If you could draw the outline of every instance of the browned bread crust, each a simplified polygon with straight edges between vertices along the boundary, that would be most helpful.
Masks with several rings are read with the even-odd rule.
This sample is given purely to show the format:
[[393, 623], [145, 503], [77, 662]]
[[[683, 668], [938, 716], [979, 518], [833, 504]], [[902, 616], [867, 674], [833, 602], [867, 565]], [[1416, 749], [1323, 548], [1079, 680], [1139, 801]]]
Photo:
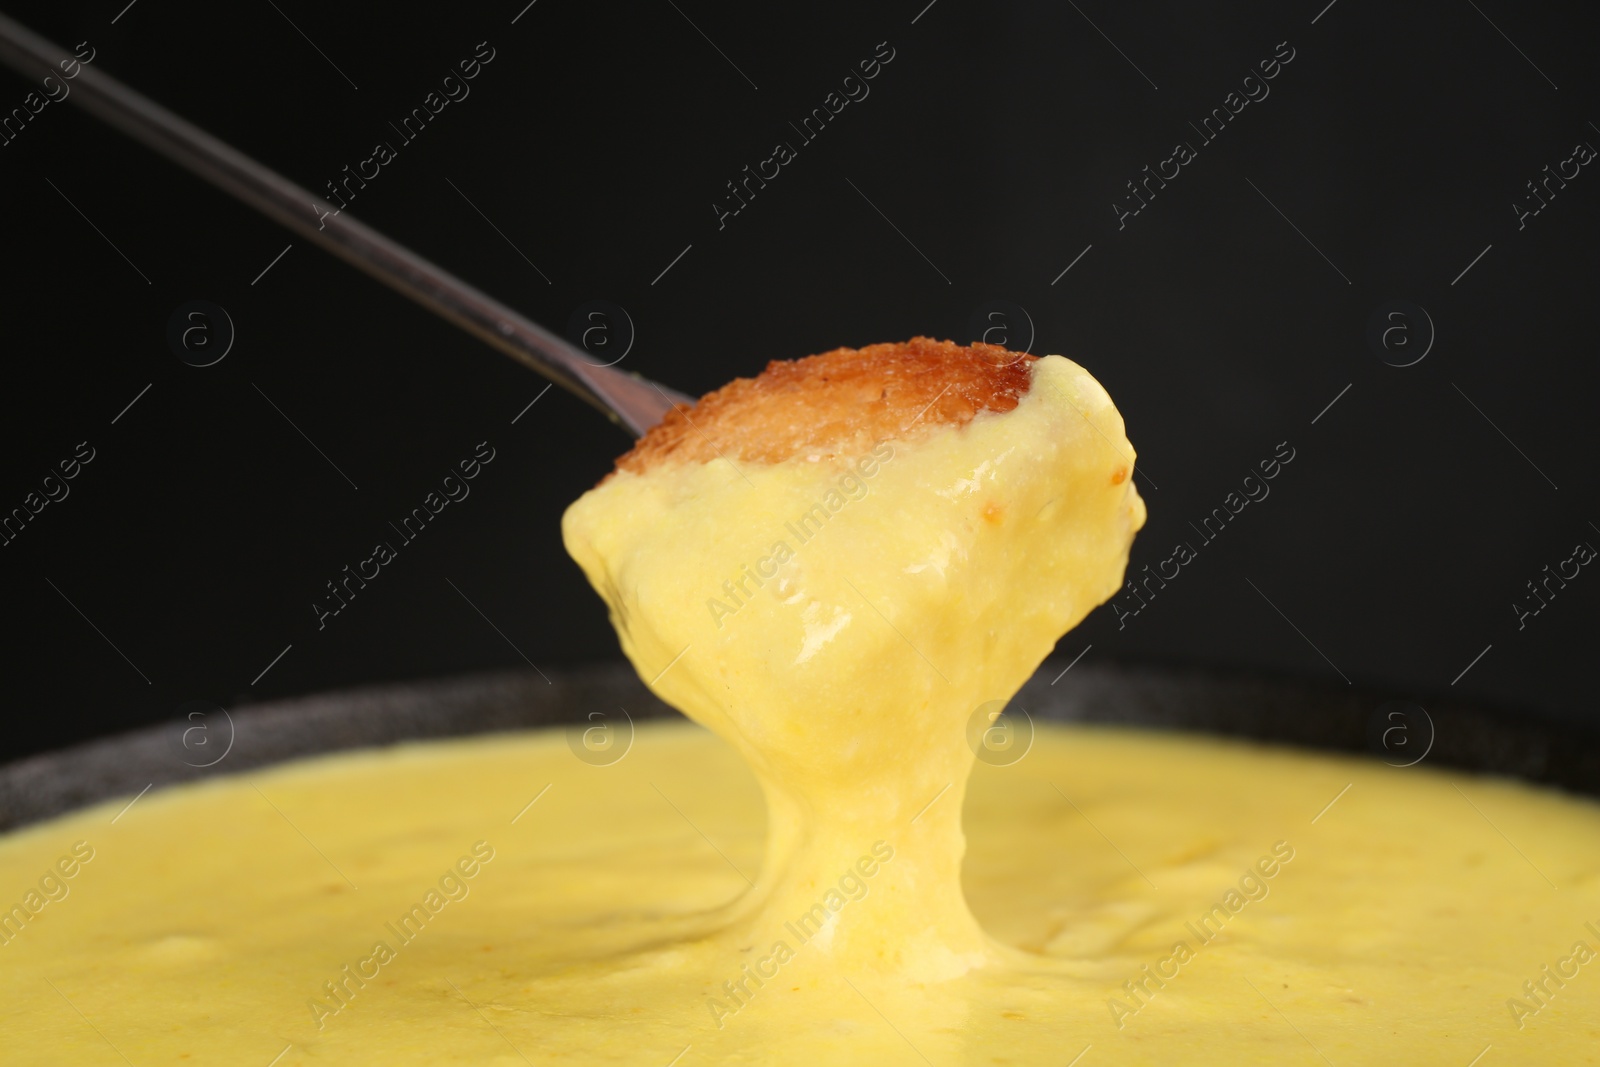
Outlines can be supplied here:
[[756, 378], [739, 378], [701, 398], [692, 408], [678, 407], [617, 461], [617, 469], [640, 473], [667, 463], [704, 463], [717, 458], [750, 463], [776, 463], [794, 457], [854, 456], [870, 450], [877, 441], [910, 439], [943, 425], [963, 425], [982, 412], [1009, 412], [1030, 387], [1033, 356], [980, 342], [967, 346], [918, 336], [908, 341], [839, 349], [793, 361], [772, 361]]

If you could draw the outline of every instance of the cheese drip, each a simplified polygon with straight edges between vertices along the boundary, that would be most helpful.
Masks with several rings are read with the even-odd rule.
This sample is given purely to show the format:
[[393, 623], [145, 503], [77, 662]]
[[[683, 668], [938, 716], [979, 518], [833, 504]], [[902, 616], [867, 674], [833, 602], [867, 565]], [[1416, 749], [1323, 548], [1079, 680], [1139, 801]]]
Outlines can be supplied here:
[[1077, 364], [1053, 355], [1031, 364], [1032, 386], [1011, 411], [982, 413], [963, 426], [909, 427], [858, 456], [799, 454], [780, 462], [664, 463], [642, 473], [619, 471], [570, 507], [563, 524], [566, 546], [608, 604], [625, 653], [660, 697], [729, 742], [757, 772], [767, 804], [768, 836], [761, 872], [748, 893], [729, 908], [727, 938], [768, 940], [811, 910], [872, 845], [882, 841], [895, 857], [874, 876], [873, 892], [899, 902], [894, 909], [830, 911], [822, 934], [830, 957], [854, 972], [886, 972], [919, 982], [951, 978], [1003, 955], [973, 919], [960, 890], [962, 800], [974, 756], [967, 723], [1011, 698], [1064, 633], [1120, 587], [1132, 538], [1146, 514], [1131, 477], [1134, 452], [1106, 390]]

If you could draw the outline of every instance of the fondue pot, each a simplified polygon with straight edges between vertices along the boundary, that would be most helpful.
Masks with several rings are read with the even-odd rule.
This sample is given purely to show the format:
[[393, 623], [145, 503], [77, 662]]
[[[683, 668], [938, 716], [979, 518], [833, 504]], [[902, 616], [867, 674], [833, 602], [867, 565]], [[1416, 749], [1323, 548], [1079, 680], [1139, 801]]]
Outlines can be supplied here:
[[[316, 755], [404, 742], [567, 725], [577, 734], [601, 720], [626, 732], [626, 722], [678, 714], [649, 693], [630, 667], [622, 663], [557, 671], [496, 673], [332, 692], [225, 710], [212, 705], [192, 705], [174, 722], [23, 759], [0, 769], [0, 830], [9, 830], [116, 797], [133, 797], [144, 790]], [[1600, 743], [1574, 730], [1456, 702], [1414, 702], [1346, 688], [1322, 688], [1294, 681], [1130, 665], [1079, 665], [1050, 661], [1042, 666], [1006, 709], [1006, 728], [1021, 734], [1006, 743], [1024, 745], [1032, 722], [1072, 722], [1191, 732], [1332, 752], [1358, 753], [1396, 767], [1439, 766], [1506, 776], [1600, 797]]]

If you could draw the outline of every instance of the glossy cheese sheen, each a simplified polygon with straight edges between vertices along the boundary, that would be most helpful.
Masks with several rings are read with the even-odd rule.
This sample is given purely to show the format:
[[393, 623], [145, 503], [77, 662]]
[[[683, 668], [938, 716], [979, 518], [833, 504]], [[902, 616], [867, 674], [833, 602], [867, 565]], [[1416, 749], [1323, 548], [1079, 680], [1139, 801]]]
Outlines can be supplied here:
[[609, 605], [625, 652], [658, 695], [730, 742], [756, 770], [771, 817], [764, 857], [748, 894], [722, 916], [726, 941], [768, 943], [773, 929], [808, 910], [877, 840], [896, 850], [874, 885], [898, 904], [875, 918], [843, 911], [822, 932], [831, 956], [854, 975], [911, 984], [951, 979], [1009, 958], [976, 924], [960, 894], [961, 802], [973, 756], [966, 734], [975, 715], [1010, 698], [1067, 630], [1120, 587], [1131, 541], [1146, 513], [1132, 480], [1134, 453], [1110, 396], [1082, 367], [1058, 355], [1028, 363], [1030, 386], [1015, 407], [928, 430], [908, 411], [904, 426], [856, 456], [800, 453], [780, 462], [662, 463], [641, 474], [622, 470], [572, 504], [563, 522], [567, 547]]
[[[485, 738], [334, 757], [145, 796], [112, 825], [125, 799], [0, 838], [0, 894], [16, 902], [82, 840], [94, 854], [0, 951], [0, 1060], [11, 1066], [122, 1064], [107, 1038], [137, 1066], [212, 1063], [302, 1065], [519, 1065], [533, 1063], [620, 1064], [715, 1063], [916, 1065], [932, 1064], [1066, 1063], [1086, 1046], [1104, 1064], [1322, 1064], [1313, 1046], [1336, 1064], [1466, 1064], [1488, 1044], [1503, 1063], [1592, 1064], [1600, 1037], [1600, 959], [1583, 965], [1519, 1031], [1506, 1001], [1596, 937], [1584, 924], [1600, 925], [1600, 807], [1510, 783], [1193, 738], [1096, 729], [1045, 728], [1017, 765], [976, 768], [965, 807], [969, 851], [963, 883], [975, 915], [999, 940], [1047, 956], [1031, 967], [985, 969], [953, 980], [905, 987], [839, 968], [816, 937], [804, 943], [778, 925], [764, 944], [725, 944], [713, 930], [719, 913], [758, 877], [764, 829], [760, 788], [731, 748], [687, 723], [642, 726], [627, 756], [609, 767], [580, 763], [560, 733]], [[405, 942], [389, 929], [482, 841], [494, 855]], [[709, 1004], [783, 939], [794, 953], [718, 1028]], [[1118, 1028], [1109, 1002], [1137, 1005], [1122, 987], [1168, 959], [1179, 940], [1194, 954]], [[892, 923], [895, 855], [837, 913]], [[1221, 925], [1213, 911], [1274, 849], [1291, 853]], [[370, 957], [381, 940], [394, 955], [340, 1003], [323, 986]], [[1189, 930], [1208, 915], [1209, 945]]]
[[1600, 931], [1600, 817], [1593, 806], [1512, 786], [1174, 737], [1044, 729], [1016, 764], [974, 767], [975, 739], [1066, 630], [1118, 589], [1145, 508], [1133, 486], [1133, 450], [1106, 392], [1076, 363], [1046, 356], [1016, 406], [956, 425], [901, 427], [858, 455], [799, 454], [777, 462], [676, 462], [616, 474], [571, 506], [563, 523], [567, 546], [611, 608], [623, 647], [649, 686], [706, 727], [656, 725], [592, 749], [592, 733], [455, 742], [320, 760], [93, 810], [0, 840], [0, 885], [23, 903], [0, 956], [6, 1063], [513, 1064], [1065, 1064], [1081, 1054], [1123, 1063], [1467, 1063], [1489, 1043], [1528, 1062], [1584, 1063], [1600, 1035]]

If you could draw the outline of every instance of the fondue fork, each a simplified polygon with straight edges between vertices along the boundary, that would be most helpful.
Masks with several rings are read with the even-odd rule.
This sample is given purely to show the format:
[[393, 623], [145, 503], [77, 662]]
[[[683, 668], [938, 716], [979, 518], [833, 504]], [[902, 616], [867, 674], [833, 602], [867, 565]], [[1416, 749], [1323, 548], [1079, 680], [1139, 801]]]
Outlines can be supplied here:
[[693, 399], [642, 377], [592, 363], [581, 350], [416, 253], [380, 233], [95, 68], [79, 64], [70, 53], [0, 13], [0, 62], [30, 78], [61, 77], [75, 64], [78, 68], [69, 98], [101, 120], [189, 170], [234, 197], [588, 402], [634, 435], [641, 436], [675, 407], [693, 405]]

